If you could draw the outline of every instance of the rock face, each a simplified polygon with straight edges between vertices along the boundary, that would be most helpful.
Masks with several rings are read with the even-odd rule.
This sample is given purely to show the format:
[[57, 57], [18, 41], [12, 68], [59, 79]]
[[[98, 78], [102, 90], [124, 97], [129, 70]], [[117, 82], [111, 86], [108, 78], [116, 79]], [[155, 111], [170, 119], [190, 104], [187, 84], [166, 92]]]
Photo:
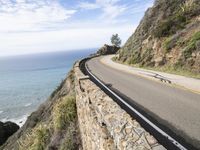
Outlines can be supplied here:
[[12, 135], [19, 129], [19, 126], [16, 124], [12, 122], [4, 122], [6, 123], [0, 122], [0, 145], [1, 145]]
[[119, 60], [131, 64], [138, 64], [142, 66], [169, 66], [175, 69], [185, 69], [193, 72], [200, 73], [200, 67], [199, 47], [200, 37], [200, 0], [156, 0], [153, 7], [147, 10], [144, 17], [140, 23], [134, 34], [130, 37], [126, 43], [119, 51]]
[[116, 46], [111, 46], [106, 44], [96, 52], [98, 53], [96, 54], [105, 55], [110, 54], [114, 54], [121, 48]]

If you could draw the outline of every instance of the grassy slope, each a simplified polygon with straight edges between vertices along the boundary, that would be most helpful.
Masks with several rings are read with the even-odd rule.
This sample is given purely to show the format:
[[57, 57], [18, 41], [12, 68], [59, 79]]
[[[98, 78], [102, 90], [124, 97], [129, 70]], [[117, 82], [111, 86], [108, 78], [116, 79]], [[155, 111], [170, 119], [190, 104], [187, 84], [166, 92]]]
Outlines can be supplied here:
[[[28, 149], [33, 150], [42, 150], [48, 147], [48, 146], [52, 148], [64, 149], [65, 148], [70, 150], [75, 148], [75, 145], [73, 141], [73, 132], [76, 132], [76, 110], [75, 101], [75, 97], [74, 95], [72, 96], [66, 96], [61, 98], [58, 103], [57, 102], [53, 108], [53, 112], [50, 120], [46, 121], [47, 122], [42, 122], [36, 125], [23, 139], [19, 139], [18, 142], [20, 147], [19, 148], [20, 150], [24, 150]], [[57, 140], [61, 141], [52, 145], [51, 142]], [[63, 138], [60, 137], [61, 134]]]

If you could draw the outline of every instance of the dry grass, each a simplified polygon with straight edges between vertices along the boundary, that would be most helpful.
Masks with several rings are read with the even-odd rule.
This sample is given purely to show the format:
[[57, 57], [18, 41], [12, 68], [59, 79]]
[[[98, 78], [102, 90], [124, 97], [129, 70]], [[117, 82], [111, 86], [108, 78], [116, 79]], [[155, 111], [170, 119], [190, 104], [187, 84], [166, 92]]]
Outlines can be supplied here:
[[47, 148], [47, 146], [50, 142], [50, 140], [54, 134], [55, 133], [59, 133], [57, 132], [62, 131], [66, 132], [65, 139], [64, 138], [65, 143], [64, 146], [66, 147], [73, 148], [73, 136], [71, 136], [72, 132], [76, 129], [74, 127], [72, 131], [69, 131], [72, 129], [68, 128], [71, 124], [75, 124], [75, 120], [77, 115], [76, 112], [76, 108], [75, 97], [74, 95], [72, 96], [66, 96], [59, 99], [53, 108], [52, 115], [49, 119], [48, 121], [39, 124], [31, 130], [22, 138], [18, 140], [19, 149], [22, 150], [43, 150]]
[[77, 148], [74, 147], [78, 147], [75, 145], [77, 144], [73, 142], [77, 141], [74, 139], [74, 133], [76, 133], [76, 127], [75, 123], [71, 123], [68, 129], [62, 142], [60, 146], [59, 150], [67, 150], [65, 149], [69, 150], [73, 150]]
[[145, 69], [157, 71], [169, 73], [183, 76], [194, 78], [200, 79], [200, 74], [198, 73], [194, 73], [188, 70], [181, 68], [176, 68], [172, 66], [165, 66], [163, 67], [141, 67], [139, 68], [143, 68]]
[[182, 11], [182, 12], [186, 12], [192, 10], [194, 6], [194, 0], [187, 0], [187, 2], [186, 0], [184, 4], [180, 6]]
[[67, 96], [63, 98], [62, 97], [60, 102], [56, 104], [53, 110], [53, 123], [55, 130], [62, 130], [67, 125], [71, 122], [73, 122], [75, 119], [77, 114], [76, 113], [76, 109], [75, 96]]
[[174, 74], [188, 77], [200, 79], [200, 75], [199, 73], [195, 73], [188, 70], [184, 69], [180, 67], [167, 66], [159, 67], [152, 67], [142, 66], [139, 64], [131, 64], [123, 63], [114, 58], [114, 59], [112, 58], [113, 61], [118, 63], [134, 67], [146, 69], [151, 70], [163, 72]]
[[28, 150], [26, 149], [33, 150], [44, 150], [46, 146], [46, 145], [48, 142], [50, 136], [49, 127], [45, 126], [47, 125], [41, 124], [39, 125], [33, 129], [31, 130], [30, 134], [27, 134], [24, 139], [22, 139], [18, 141], [19, 147], [20, 150]]

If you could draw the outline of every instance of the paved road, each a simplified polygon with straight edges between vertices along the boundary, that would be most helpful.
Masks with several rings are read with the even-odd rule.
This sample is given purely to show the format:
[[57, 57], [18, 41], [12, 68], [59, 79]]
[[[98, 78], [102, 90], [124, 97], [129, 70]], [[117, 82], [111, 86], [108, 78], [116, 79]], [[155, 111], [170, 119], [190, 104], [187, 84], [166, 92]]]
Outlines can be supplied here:
[[127, 72], [133, 74], [139, 75], [145, 77], [155, 80], [159, 80], [161, 78], [168, 80], [170, 80], [173, 85], [178, 85], [178, 86], [192, 91], [200, 94], [200, 79], [197, 79], [183, 76], [167, 73], [162, 72], [158, 71], [151, 70], [140, 68], [135, 67], [122, 64], [112, 61], [112, 58], [116, 56], [117, 55], [106, 55], [108, 56], [104, 56], [101, 60], [101, 62], [113, 68], [118, 70]]
[[165, 84], [157, 82], [147, 79], [131, 74], [119, 71], [104, 65], [100, 61], [101, 57], [97, 57], [87, 62], [88, 66], [92, 73], [96, 75], [96, 76], [107, 84], [111, 84], [113, 88], [118, 90], [130, 98], [135, 102], [144, 108], [150, 114], [158, 120], [159, 122], [167, 124], [168, 127], [173, 129], [187, 140], [194, 145], [200, 145], [200, 95], [181, 89], [169, 86]]

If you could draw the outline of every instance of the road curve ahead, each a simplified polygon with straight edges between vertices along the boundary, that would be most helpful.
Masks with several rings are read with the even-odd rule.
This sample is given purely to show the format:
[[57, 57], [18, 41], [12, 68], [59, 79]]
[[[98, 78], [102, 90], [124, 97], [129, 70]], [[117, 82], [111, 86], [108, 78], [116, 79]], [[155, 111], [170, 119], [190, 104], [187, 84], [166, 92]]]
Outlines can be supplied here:
[[116, 90], [130, 98], [132, 103], [136, 105], [160, 123], [166, 126], [173, 131], [190, 143], [196, 147], [200, 148], [199, 146], [200, 144], [200, 94], [196, 94], [185, 90], [169, 86], [163, 83], [156, 82], [148, 79], [120, 71], [112, 68], [105, 65], [100, 62], [101, 57], [97, 57], [92, 59], [87, 62], [88, 67], [95, 76], [96, 76], [106, 84], [110, 85]]

